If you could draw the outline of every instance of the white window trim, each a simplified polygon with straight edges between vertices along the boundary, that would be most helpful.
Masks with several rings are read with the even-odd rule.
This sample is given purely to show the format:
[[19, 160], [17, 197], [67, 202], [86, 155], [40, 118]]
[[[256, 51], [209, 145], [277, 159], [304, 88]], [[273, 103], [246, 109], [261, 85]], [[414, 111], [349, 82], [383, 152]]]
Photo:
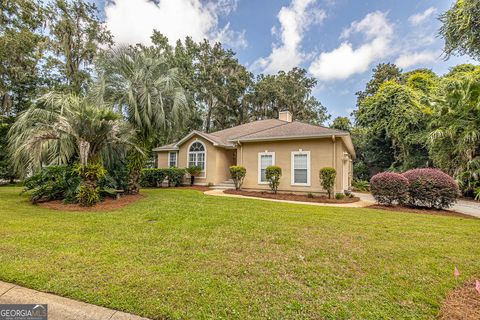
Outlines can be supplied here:
[[[200, 140], [196, 139], [195, 140], [191, 142], [188, 146], [187, 151], [187, 156], [186, 163], [188, 168], [189, 164], [189, 160], [191, 152], [190, 151], [191, 146], [195, 143], [198, 142], [202, 144], [204, 148], [204, 160], [205, 166], [204, 164], [204, 169], [199, 176], [196, 177], [199, 178], [206, 178], [207, 166], [207, 148], [204, 142]], [[192, 152], [195, 153], [199, 153], [197, 152]]]
[[175, 162], [174, 167], [178, 167], [178, 153], [175, 151], [170, 151], [168, 154], [168, 167], [172, 167], [170, 162], [170, 157], [172, 153], [177, 155], [175, 157]]
[[275, 152], [271, 152], [265, 151], [266, 152], [262, 152], [258, 153], [258, 175], [257, 180], [258, 184], [263, 185], [268, 185], [268, 181], [262, 182], [261, 179], [261, 156], [266, 155], [271, 155], [272, 157], [272, 165], [275, 165]]
[[[311, 174], [310, 151], [306, 151], [300, 150], [299, 151], [295, 151], [291, 152], [291, 185], [294, 186], [310, 186], [311, 184], [311, 180], [310, 178]], [[304, 155], [306, 154], [307, 156], [307, 183], [295, 183], [294, 176], [295, 172], [294, 169], [294, 156], [297, 155]]]

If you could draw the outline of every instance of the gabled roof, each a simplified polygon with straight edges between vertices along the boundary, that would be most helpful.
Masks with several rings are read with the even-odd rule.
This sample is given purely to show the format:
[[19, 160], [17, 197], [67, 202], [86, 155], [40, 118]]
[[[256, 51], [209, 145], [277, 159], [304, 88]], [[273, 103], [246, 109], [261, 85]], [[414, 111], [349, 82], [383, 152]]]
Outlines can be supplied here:
[[256, 132], [240, 136], [231, 140], [243, 142], [252, 141], [279, 140], [297, 138], [299, 139], [304, 138], [312, 138], [330, 136], [334, 135], [337, 136], [345, 136], [350, 134], [344, 131], [313, 125], [295, 121], [291, 122], [285, 122], [281, 125]]
[[178, 150], [178, 147], [193, 136], [198, 135], [211, 142], [214, 146], [225, 147], [225, 148], [234, 147], [235, 143], [262, 141], [301, 139], [306, 139], [328, 137], [334, 136], [341, 137], [350, 152], [355, 156], [355, 152], [348, 132], [310, 124], [295, 121], [289, 122], [276, 119], [268, 119], [266, 120], [259, 120], [219, 131], [211, 133], [206, 133], [194, 130], [178, 142], [153, 149], [155, 151]]

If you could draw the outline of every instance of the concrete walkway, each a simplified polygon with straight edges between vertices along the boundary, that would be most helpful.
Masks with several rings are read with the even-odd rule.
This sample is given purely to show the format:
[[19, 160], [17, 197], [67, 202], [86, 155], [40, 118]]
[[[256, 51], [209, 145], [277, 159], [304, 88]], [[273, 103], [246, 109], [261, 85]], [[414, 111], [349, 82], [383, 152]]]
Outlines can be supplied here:
[[254, 197], [224, 193], [223, 190], [210, 190], [203, 193], [206, 195], [216, 196], [229, 197], [238, 198], [253, 199], [266, 201], [286, 203], [297, 204], [311, 205], [318, 206], [341, 207], [350, 207], [359, 208], [368, 206], [374, 203], [367, 200], [368, 201], [361, 200], [357, 202], [341, 204], [329, 203], [323, 203], [307, 202], [299, 201], [281, 200], [265, 198]]
[[[457, 202], [454, 206], [448, 209], [449, 210], [473, 216], [480, 218], [480, 202], [468, 201], [459, 199]], [[372, 202], [376, 202], [375, 201], [373, 197], [370, 193], [355, 193], [355, 195], [359, 197], [362, 201]]]
[[48, 319], [51, 320], [143, 320], [149, 320], [146, 318], [142, 318], [138, 316], [98, 306], [50, 294], [22, 287], [12, 284], [0, 281], [0, 304], [48, 304]]

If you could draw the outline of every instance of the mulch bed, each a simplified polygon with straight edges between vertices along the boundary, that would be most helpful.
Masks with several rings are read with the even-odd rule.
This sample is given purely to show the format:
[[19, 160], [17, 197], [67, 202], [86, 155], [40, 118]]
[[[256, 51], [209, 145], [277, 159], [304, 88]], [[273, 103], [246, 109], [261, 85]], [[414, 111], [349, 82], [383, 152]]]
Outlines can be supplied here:
[[241, 190], [239, 191], [233, 189], [229, 189], [224, 191], [224, 193], [231, 194], [262, 198], [293, 201], [311, 202], [318, 203], [332, 203], [339, 204], [352, 203], [361, 200], [357, 197], [346, 197], [340, 200], [334, 199], [330, 199], [325, 196], [321, 195], [316, 195], [312, 198], [302, 194], [284, 193], [280, 193], [274, 194], [270, 192], [248, 191]]
[[204, 192], [205, 191], [211, 190], [211, 188], [207, 186], [193, 185], [195, 186], [185, 185], [181, 185], [183, 186], [173, 187], [168, 187], [164, 186], [160, 187], [150, 187], [144, 189], [185, 189], [196, 190]]
[[476, 290], [474, 281], [467, 283], [461, 287], [450, 292], [441, 306], [440, 315], [439, 319], [446, 320], [476, 320], [480, 319], [480, 293]]
[[376, 205], [371, 205], [366, 208], [386, 210], [391, 211], [404, 212], [420, 214], [438, 215], [445, 216], [452, 216], [464, 218], [475, 219], [479, 219], [475, 217], [454, 211], [424, 208], [416, 208], [400, 206], [387, 206], [375, 204]]
[[144, 196], [140, 194], [135, 195], [124, 195], [118, 199], [110, 198], [106, 198], [101, 202], [91, 207], [84, 207], [77, 204], [67, 204], [60, 200], [51, 201], [39, 203], [37, 205], [45, 208], [57, 210], [68, 211], [81, 211], [85, 212], [92, 211], [110, 211], [119, 209], [124, 207], [143, 198]]

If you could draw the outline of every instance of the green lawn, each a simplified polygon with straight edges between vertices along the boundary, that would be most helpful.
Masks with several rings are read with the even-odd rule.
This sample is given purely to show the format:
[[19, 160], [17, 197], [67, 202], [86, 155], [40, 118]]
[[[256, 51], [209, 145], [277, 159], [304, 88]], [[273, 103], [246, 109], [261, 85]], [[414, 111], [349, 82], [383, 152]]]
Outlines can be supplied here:
[[206, 196], [197, 191], [165, 189], [144, 191], [144, 199], [121, 210], [109, 212], [63, 212], [49, 210], [30, 205], [24, 196], [19, 196], [19, 188], [1, 187], [0, 195], [0, 279], [29, 287], [157, 319], [198, 318], [280, 318], [363, 319], [398, 318], [433, 319], [438, 314], [439, 306], [446, 293], [457, 285], [451, 274], [456, 263], [461, 273], [461, 281], [480, 275], [480, 220], [390, 212], [367, 209], [320, 207], [274, 203], [264, 201]]

